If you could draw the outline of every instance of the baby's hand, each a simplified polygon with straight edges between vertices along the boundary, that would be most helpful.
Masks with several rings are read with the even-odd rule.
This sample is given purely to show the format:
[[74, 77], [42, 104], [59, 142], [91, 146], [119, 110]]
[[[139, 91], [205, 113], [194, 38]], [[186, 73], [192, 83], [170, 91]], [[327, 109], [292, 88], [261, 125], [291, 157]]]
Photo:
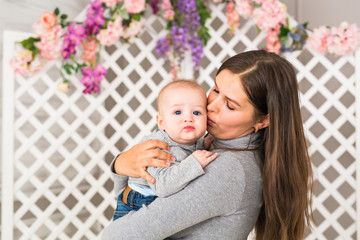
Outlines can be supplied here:
[[217, 153], [213, 153], [209, 151], [203, 150], [198, 150], [192, 153], [192, 154], [197, 160], [200, 164], [203, 169], [206, 166], [217, 157]]

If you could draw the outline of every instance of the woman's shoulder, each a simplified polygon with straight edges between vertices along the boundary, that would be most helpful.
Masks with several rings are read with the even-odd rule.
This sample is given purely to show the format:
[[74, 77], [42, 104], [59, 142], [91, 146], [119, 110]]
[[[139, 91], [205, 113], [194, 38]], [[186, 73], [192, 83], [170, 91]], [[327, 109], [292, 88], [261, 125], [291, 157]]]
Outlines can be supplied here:
[[249, 151], [219, 151], [218, 157], [206, 167], [204, 168], [205, 174], [201, 177], [204, 185], [210, 185], [215, 193], [219, 189], [223, 198], [229, 198], [234, 200], [227, 203], [230, 209], [237, 209], [241, 207], [251, 205], [252, 200], [256, 206], [261, 202], [262, 183], [262, 178], [261, 174], [262, 170], [262, 166], [257, 163], [256, 153]]
[[261, 180], [261, 175], [263, 164], [258, 151], [243, 151], [221, 150], [212, 151], [217, 152], [218, 156], [213, 162], [209, 164], [209, 171], [219, 171], [218, 174], [222, 174], [223, 178], [233, 177], [237, 178], [237, 180], [244, 183], [248, 182], [248, 178], [257, 178]]

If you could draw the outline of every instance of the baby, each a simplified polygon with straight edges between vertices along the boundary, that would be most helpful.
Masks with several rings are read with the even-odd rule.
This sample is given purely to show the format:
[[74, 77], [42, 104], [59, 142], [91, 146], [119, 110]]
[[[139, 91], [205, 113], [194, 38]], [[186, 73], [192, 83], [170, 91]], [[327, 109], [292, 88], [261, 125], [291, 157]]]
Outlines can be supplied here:
[[207, 102], [206, 94], [203, 88], [194, 82], [186, 80], [177, 80], [166, 85], [160, 92], [157, 99], [159, 112], [156, 117], [158, 129], [143, 140], [158, 139], [167, 143], [171, 149], [170, 152], [177, 160], [168, 168], [155, 167], [148, 167], [147, 171], [157, 180], [153, 185], [141, 178], [129, 178], [128, 185], [122, 193], [118, 195], [117, 204], [114, 216], [114, 220], [125, 215], [130, 211], [140, 209], [143, 204], [147, 205], [154, 201], [157, 196], [164, 197], [168, 196], [183, 189], [192, 180], [205, 173], [203, 168], [216, 158], [218, 154], [204, 150], [204, 138], [202, 138], [206, 130], [207, 124], [207, 114], [206, 110]]

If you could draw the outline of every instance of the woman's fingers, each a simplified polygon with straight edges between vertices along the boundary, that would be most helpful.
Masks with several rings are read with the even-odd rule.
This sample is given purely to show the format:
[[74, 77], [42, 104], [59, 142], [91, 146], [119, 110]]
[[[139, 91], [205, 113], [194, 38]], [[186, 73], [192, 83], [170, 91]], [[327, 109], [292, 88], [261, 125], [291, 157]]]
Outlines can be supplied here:
[[172, 161], [176, 160], [175, 159], [171, 154], [166, 152], [159, 149], [150, 149], [152, 150], [148, 150], [149, 157], [153, 158], [157, 158], [163, 160]]
[[157, 148], [165, 150], [168, 150], [169, 152], [170, 149], [168, 144], [160, 140], [152, 139], [150, 140], [145, 141], [146, 145], [147, 145], [148, 149], [153, 149]]
[[155, 178], [150, 175], [144, 168], [141, 172], [140, 177], [141, 177], [147, 181], [152, 184], [154, 184], [156, 180], [155, 179]]
[[148, 158], [146, 163], [145, 166], [148, 167], [168, 167], [170, 166], [170, 162], [167, 161], [154, 158]]

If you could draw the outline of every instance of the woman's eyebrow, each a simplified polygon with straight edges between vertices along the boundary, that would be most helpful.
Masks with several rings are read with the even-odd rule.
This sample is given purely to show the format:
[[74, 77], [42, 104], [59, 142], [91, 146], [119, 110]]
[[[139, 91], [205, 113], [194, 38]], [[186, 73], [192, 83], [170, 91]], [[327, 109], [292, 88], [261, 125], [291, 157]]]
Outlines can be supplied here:
[[[227, 96], [225, 96], [226, 99], [232, 102], [238, 106], [241, 107], [241, 106], [238, 102], [233, 99], [232, 99]], [[216, 77], [214, 81], [215, 83], [215, 87], [219, 89], [216, 83]]]
[[236, 105], [240, 107], [242, 106], [236, 101], [226, 96], [225, 95], [226, 99], [227, 99], [232, 102]]

